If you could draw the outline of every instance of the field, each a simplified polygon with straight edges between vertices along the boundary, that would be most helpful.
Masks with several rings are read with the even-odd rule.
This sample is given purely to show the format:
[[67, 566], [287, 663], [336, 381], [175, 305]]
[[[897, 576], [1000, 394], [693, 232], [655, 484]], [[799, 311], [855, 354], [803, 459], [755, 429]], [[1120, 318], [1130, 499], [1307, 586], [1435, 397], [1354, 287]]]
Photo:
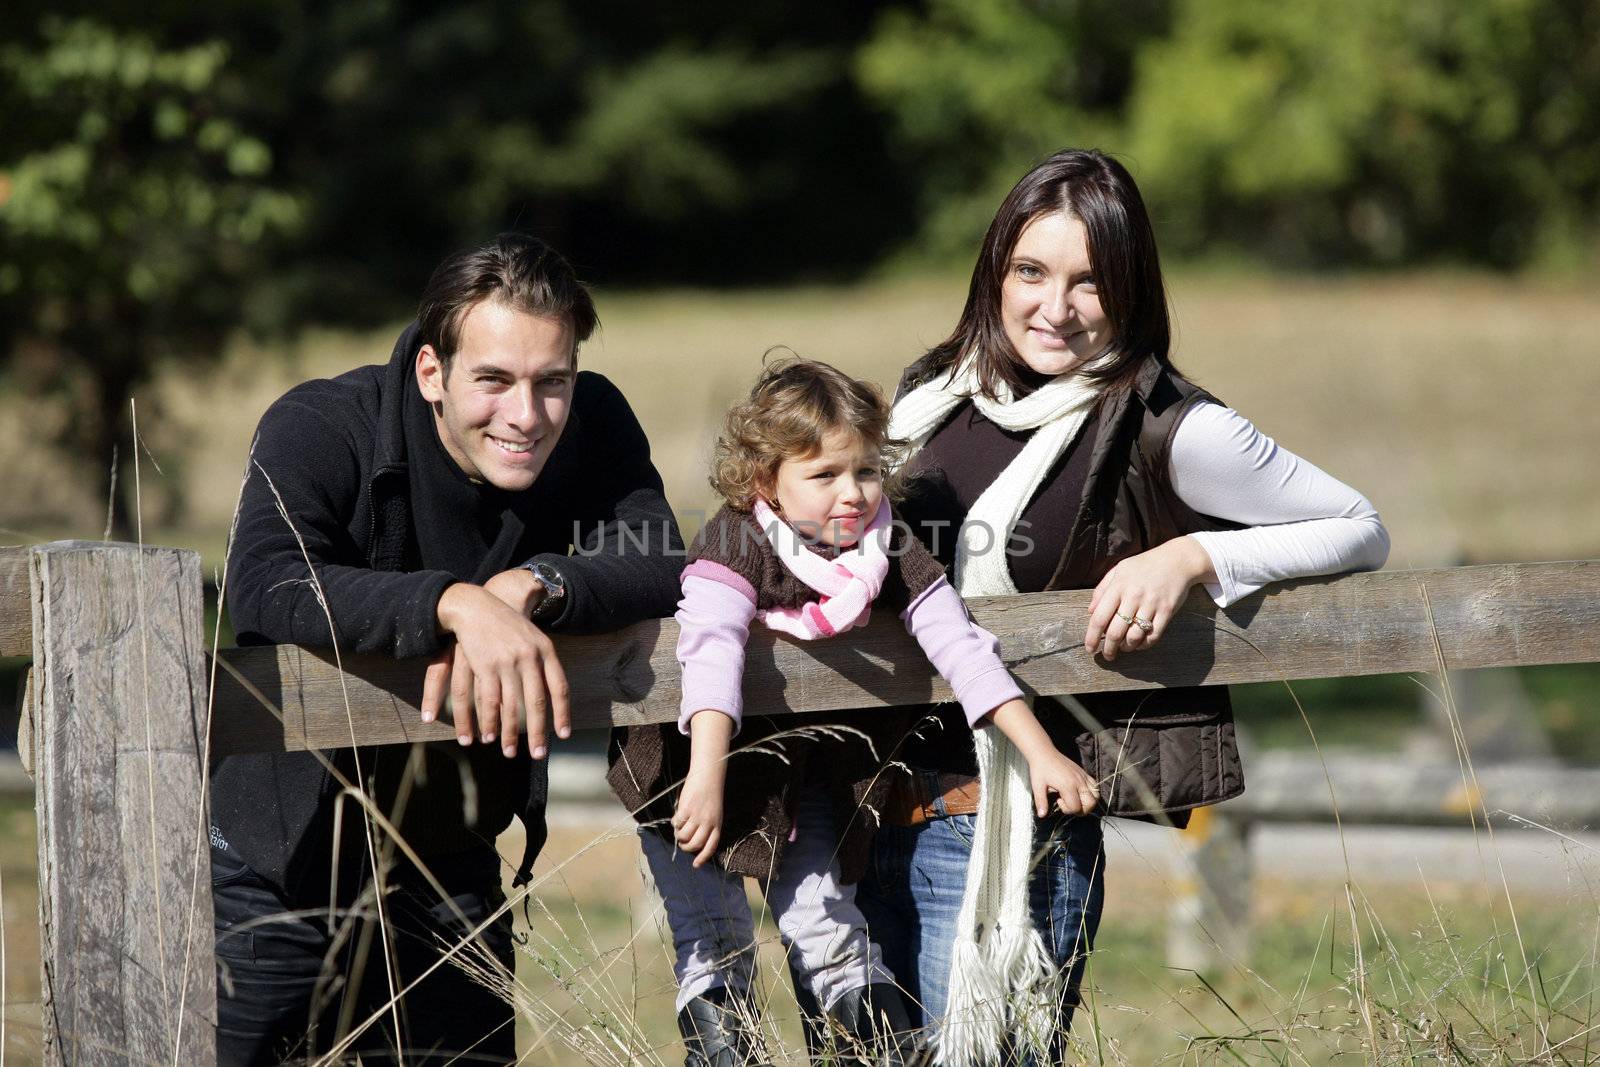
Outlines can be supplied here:
[[[1474, 275], [1310, 280], [1178, 275], [1173, 285], [1177, 364], [1277, 439], [1367, 493], [1395, 536], [1390, 567], [1592, 556], [1600, 529], [1600, 470], [1595, 463], [1593, 399], [1600, 391], [1600, 303], [1594, 291]], [[952, 327], [965, 290], [961, 279], [890, 280], [846, 289], [597, 294], [603, 328], [582, 354], [582, 364], [618, 381], [642, 419], [675, 506], [686, 515], [711, 504], [702, 467], [722, 410], [752, 379], [767, 348], [784, 345], [892, 386], [903, 366]], [[196, 545], [217, 562], [253, 427], [264, 406], [292, 383], [387, 358], [398, 325], [366, 335], [310, 332], [291, 345], [265, 348], [238, 341], [215, 373], [167, 372], [140, 400], [141, 425], [162, 475], [145, 466], [146, 535]], [[0, 526], [13, 541], [99, 532], [105, 506], [82, 488], [90, 461], [73, 456], [74, 465], [42, 453], [36, 441], [63, 417], [48, 404], [23, 406], [0, 398], [0, 454], [10, 490], [0, 505]]]
[[[1166, 921], [1178, 887], [1168, 873], [1136, 860], [1107, 866], [1107, 911], [1086, 981], [1086, 1005], [1074, 1026], [1075, 1062], [1095, 1064], [1213, 1063], [1522, 1063], [1532, 1058], [1543, 1034], [1566, 1045], [1546, 1063], [1589, 1063], [1600, 1054], [1600, 1034], [1593, 1033], [1600, 895], [1578, 864], [1543, 896], [1507, 895], [1490, 879], [1430, 885], [1402, 872], [1378, 884], [1258, 879], [1251, 957], [1206, 975], [1166, 967]], [[625, 829], [596, 841], [593, 828], [571, 828], [555, 833], [537, 872], [542, 888], [520, 977], [532, 1021], [523, 1034], [528, 1063], [565, 1064], [575, 1049], [591, 1064], [674, 1063], [681, 1054], [671, 1013], [670, 965], [656, 901], [638, 879], [638, 850]], [[762, 972], [778, 1037], [797, 1064], [798, 1035], [775, 931], [768, 926], [762, 950]]]
[[[1584, 877], [1594, 857], [1576, 855], [1569, 871], [1541, 894], [1508, 894], [1494, 881], [1493, 843], [1486, 842], [1489, 875], [1480, 881], [1427, 884], [1403, 871], [1380, 883], [1257, 878], [1251, 957], [1204, 975], [1165, 966], [1165, 924], [1177, 887], [1169, 874], [1137, 859], [1108, 866], [1108, 907], [1086, 983], [1086, 1006], [1074, 1027], [1074, 1063], [1123, 1065], [1233, 1063], [1331, 1064], [1339, 1062], [1505, 1064], [1529, 1062], [1545, 1034], [1558, 1052], [1535, 1062], [1582, 1064], [1600, 1057], [1595, 998], [1600, 981], [1600, 888]], [[529, 935], [519, 951], [517, 1000], [523, 1063], [552, 1067], [681, 1063], [682, 1052], [673, 1018], [670, 961], [658, 902], [646, 886], [631, 831], [618, 822], [557, 826], [536, 870], [536, 889], [517, 929]], [[13, 803], [0, 810], [5, 916], [5, 1059], [14, 1065], [39, 1062], [37, 943], [31, 810]], [[803, 1064], [799, 1031], [775, 930], [764, 922], [759, 976], [777, 1063]], [[500, 846], [506, 856], [521, 850], [510, 833]]]
[[[1600, 302], [1592, 291], [1474, 275], [1304, 280], [1178, 275], [1173, 288], [1179, 365], [1286, 445], [1367, 493], [1395, 538], [1389, 567], [1595, 557], [1600, 539], [1600, 478], [1591, 405], [1600, 388]], [[1085, 1062], [1523, 1062], [1545, 1037], [1562, 1050], [1547, 1062], [1588, 1062], [1600, 1053], [1592, 1034], [1600, 892], [1578, 878], [1546, 893], [1509, 895], [1493, 882], [1424, 886], [1404, 874], [1384, 884], [1264, 881], [1257, 892], [1253, 960], [1205, 978], [1164, 968], [1164, 925], [1174, 886], [1135, 864], [1110, 870], [1111, 902], [1090, 976], [1091, 1001], [1076, 1030]], [[711, 501], [701, 471], [722, 408], [749, 383], [766, 349], [779, 344], [891, 384], [902, 366], [950, 328], [963, 296], [961, 280], [891, 280], [854, 288], [728, 293], [599, 293], [604, 329], [581, 359], [620, 384], [648, 429], [670, 495], [690, 532]], [[520, 977], [529, 1063], [571, 1064], [576, 1047], [592, 1063], [676, 1062], [681, 1056], [670, 1011], [670, 973], [656, 908], [639, 878], [637, 849], [624, 832], [601, 839], [595, 827], [561, 829], [547, 851]], [[385, 358], [397, 327], [362, 335], [312, 332], [283, 347], [234, 343], [214, 373], [166, 372], [140, 400], [140, 421], [154, 462], [142, 471], [146, 540], [195, 546], [217, 566], [255, 418], [290, 383]], [[59, 459], [37, 443], [64, 418], [51, 404], [23, 404], [11, 391], [0, 397], [1, 541], [100, 535], [104, 505], [83, 488], [88, 461]], [[4, 883], [5, 1032], [0, 1054], [25, 1064], [38, 1054], [38, 978], [31, 810], [0, 807], [0, 876]], [[1574, 666], [1511, 675], [1525, 707], [1503, 743], [1600, 763], [1600, 671]], [[1395, 678], [1297, 685], [1323, 741], [1413, 746], [1432, 716], [1413, 679]], [[1281, 687], [1251, 687], [1240, 695], [1241, 720], [1267, 745], [1309, 741]], [[777, 1023], [792, 1054], [797, 1030], [784, 1002], [775, 942], [764, 949]], [[1482, 710], [1508, 705], [1490, 685]]]

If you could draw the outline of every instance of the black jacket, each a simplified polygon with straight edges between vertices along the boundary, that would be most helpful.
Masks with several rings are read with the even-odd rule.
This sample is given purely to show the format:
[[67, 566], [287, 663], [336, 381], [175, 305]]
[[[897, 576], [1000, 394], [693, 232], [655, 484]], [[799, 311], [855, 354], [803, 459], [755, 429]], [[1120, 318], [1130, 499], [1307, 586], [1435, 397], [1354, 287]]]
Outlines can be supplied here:
[[[290, 643], [407, 658], [431, 655], [441, 647], [436, 620], [437, 599], [456, 578], [447, 572], [406, 568], [417, 558], [409, 468], [402, 422], [406, 390], [416, 390], [413, 368], [419, 342], [415, 323], [400, 336], [388, 365], [362, 367], [335, 378], [307, 382], [286, 393], [262, 417], [253, 446], [228, 563], [227, 608], [240, 645]], [[683, 559], [682, 543], [641, 427], [619, 390], [599, 374], [580, 371], [565, 432], [529, 492], [539, 499], [518, 543], [517, 560], [542, 559], [558, 567], [568, 585], [564, 608], [543, 627], [558, 633], [598, 632], [673, 613]], [[212, 823], [231, 849], [258, 874], [291, 891], [315, 868], [331, 826], [336, 780], [310, 752], [227, 757], [213, 772]], [[527, 789], [516, 809], [526, 828], [528, 845], [517, 876], [523, 881], [545, 837], [546, 763], [525, 757]], [[323, 596], [308, 578], [308, 556]]]

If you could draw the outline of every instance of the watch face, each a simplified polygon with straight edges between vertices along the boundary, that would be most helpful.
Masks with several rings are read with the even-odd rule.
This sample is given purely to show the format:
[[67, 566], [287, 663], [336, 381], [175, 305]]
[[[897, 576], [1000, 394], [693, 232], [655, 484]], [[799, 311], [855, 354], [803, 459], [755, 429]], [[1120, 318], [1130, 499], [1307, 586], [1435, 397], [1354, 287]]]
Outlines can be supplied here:
[[562, 596], [565, 591], [564, 582], [559, 572], [548, 565], [540, 564], [535, 572], [536, 576], [546, 588], [547, 595], [552, 598]]

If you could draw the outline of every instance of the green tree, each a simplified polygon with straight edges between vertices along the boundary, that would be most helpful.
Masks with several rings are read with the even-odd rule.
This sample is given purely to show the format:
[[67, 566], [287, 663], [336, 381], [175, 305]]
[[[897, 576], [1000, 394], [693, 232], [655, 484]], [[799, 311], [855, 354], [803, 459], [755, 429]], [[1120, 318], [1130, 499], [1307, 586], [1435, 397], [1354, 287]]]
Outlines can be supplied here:
[[638, 284], [768, 283], [816, 274], [848, 274], [871, 265], [911, 218], [902, 178], [885, 148], [884, 122], [862, 99], [851, 78], [851, 57], [882, 2], [819, 0], [800, 21], [784, 6], [720, 0], [685, 5], [633, 0], [587, 5], [540, 0], [464, 0], [445, 6], [413, 0], [358, 0], [335, 7], [288, 0], [267, 13], [247, 4], [195, 13], [211, 32], [236, 41], [278, 164], [308, 196], [302, 255], [279, 264], [289, 314], [342, 318], [354, 307], [388, 318], [407, 305], [444, 251], [481, 241], [498, 229], [518, 225], [554, 241], [593, 281]]
[[920, 9], [892, 9], [885, 13], [857, 56], [856, 70], [865, 92], [893, 114], [901, 144], [915, 159], [920, 181], [921, 247], [936, 258], [969, 259], [1000, 200], [1027, 168], [1055, 149], [1069, 145], [1114, 147], [1120, 139], [1136, 58], [1144, 44], [1163, 31], [1169, 17], [1168, 0], [930, 0]]
[[1600, 5], [1592, 0], [1472, 0], [1468, 3], [1391, 3], [1386, 0], [1305, 0], [1295, 5], [1253, 0], [1222, 4], [1185, 0], [1176, 13], [1172, 34], [1141, 51], [1126, 142], [1176, 244], [1193, 251], [1227, 241], [1295, 263], [1393, 263], [1442, 258], [1509, 267], [1580, 254], [1600, 218]]
[[1506, 267], [1592, 259], [1600, 226], [1600, 0], [1229, 0], [1144, 0], [1130, 5], [1081, 0], [928, 0], [919, 10], [889, 10], [859, 54], [858, 73], [865, 90], [894, 114], [900, 135], [924, 168], [922, 247], [969, 255], [999, 199], [1025, 168], [1055, 147], [1099, 146], [1121, 155], [1142, 183], [1165, 247], [1192, 255], [1228, 248], [1297, 265], [1381, 264], [1452, 260]]
[[[263, 244], [292, 228], [300, 212], [297, 198], [271, 183], [271, 151], [237, 122], [225, 91], [227, 48], [218, 41], [167, 48], [148, 34], [116, 30], [92, 19], [65, 20], [46, 17], [38, 23], [36, 38], [0, 47], [0, 113], [5, 114], [5, 135], [0, 140], [0, 366], [20, 388], [63, 391], [73, 399], [69, 433], [88, 477], [98, 477], [105, 493], [114, 449], [130, 457], [129, 397], [161, 360], [205, 361], [219, 355], [223, 337], [242, 317], [242, 290]], [[129, 510], [118, 507], [115, 528], [126, 535]]]

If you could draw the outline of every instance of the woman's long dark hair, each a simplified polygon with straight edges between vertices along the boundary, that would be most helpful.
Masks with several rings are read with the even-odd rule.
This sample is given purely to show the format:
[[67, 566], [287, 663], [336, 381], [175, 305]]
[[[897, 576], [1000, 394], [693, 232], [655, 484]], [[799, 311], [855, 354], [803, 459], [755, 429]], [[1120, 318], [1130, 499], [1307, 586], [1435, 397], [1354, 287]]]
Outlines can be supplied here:
[[1003, 380], [1017, 396], [1031, 391], [1044, 380], [1028, 368], [1006, 335], [1001, 313], [1001, 291], [1016, 243], [1029, 222], [1042, 215], [1060, 211], [1083, 222], [1086, 227], [1090, 265], [1111, 330], [1110, 359], [1084, 374], [1113, 389], [1128, 385], [1147, 356], [1170, 366], [1170, 319], [1156, 244], [1148, 213], [1133, 178], [1119, 162], [1097, 150], [1064, 149], [1032, 168], [1007, 195], [986, 233], [973, 273], [965, 306], [955, 331], [914, 365], [909, 381], [916, 385], [951, 370], [967, 352], [977, 352], [977, 373], [982, 393], [992, 399]]

